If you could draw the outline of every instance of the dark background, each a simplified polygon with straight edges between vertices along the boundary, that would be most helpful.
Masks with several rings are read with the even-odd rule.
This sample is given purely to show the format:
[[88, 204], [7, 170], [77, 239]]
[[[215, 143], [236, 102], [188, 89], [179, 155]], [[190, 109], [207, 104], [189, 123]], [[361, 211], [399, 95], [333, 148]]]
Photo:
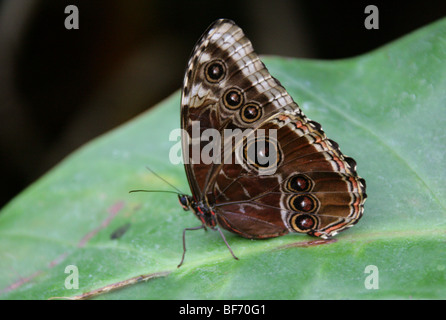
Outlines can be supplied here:
[[[132, 1], [66, 0], [0, 0], [0, 162], [1, 166], [0, 207], [82, 144], [143, 112], [181, 87], [185, 67], [194, 44], [210, 23], [219, 18], [230, 18], [243, 28], [258, 53], [317, 59], [337, 59], [355, 56], [372, 50], [429, 23], [446, 16], [446, 1], [432, 1], [393, 2], [387, 1], [272, 1], [262, 0], [192, 1], [138, 0]], [[80, 30], [68, 30], [64, 28], [65, 6], [75, 4], [79, 8]], [[365, 8], [370, 3], [379, 8], [379, 30], [367, 30], [364, 26]]]

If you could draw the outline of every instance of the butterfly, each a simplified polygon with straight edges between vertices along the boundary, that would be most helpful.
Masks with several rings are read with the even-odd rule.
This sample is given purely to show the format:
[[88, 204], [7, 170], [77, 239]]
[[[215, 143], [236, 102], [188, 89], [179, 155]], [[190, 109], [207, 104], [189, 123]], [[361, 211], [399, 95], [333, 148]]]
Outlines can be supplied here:
[[[179, 266], [183, 264], [186, 250], [185, 237], [186, 231], [210, 228], [219, 232], [233, 257], [237, 259], [225, 238], [222, 228], [246, 238], [261, 239], [282, 236], [291, 232], [307, 234], [327, 239], [357, 223], [363, 213], [366, 196], [366, 181], [356, 174], [356, 161], [342, 154], [337, 143], [327, 138], [319, 123], [309, 120], [276, 78], [272, 77], [253, 49], [252, 45], [240, 27], [229, 19], [221, 19], [214, 22], [201, 37], [194, 48], [186, 69], [182, 91], [181, 110], [182, 146], [185, 169], [192, 195], [178, 194], [179, 201], [184, 210], [191, 210], [201, 222], [200, 226], [183, 229], [183, 255]], [[199, 157], [205, 149], [211, 160], [204, 161]]]

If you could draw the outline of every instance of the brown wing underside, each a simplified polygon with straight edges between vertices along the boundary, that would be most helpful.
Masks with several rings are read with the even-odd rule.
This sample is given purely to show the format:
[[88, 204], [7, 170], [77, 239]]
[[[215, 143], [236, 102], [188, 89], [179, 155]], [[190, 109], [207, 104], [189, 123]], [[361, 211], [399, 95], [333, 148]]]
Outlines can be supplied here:
[[[308, 119], [277, 80], [272, 77], [254, 52], [250, 42], [232, 21], [218, 20], [200, 39], [191, 57], [185, 76], [182, 99], [182, 128], [188, 133], [183, 138], [183, 148], [186, 171], [194, 198], [207, 201], [217, 214], [219, 224], [224, 228], [248, 238], [262, 238], [280, 236], [290, 231], [308, 233], [316, 236], [329, 237], [356, 223], [362, 214], [365, 198], [365, 181], [356, 174], [356, 164], [353, 159], [344, 156], [336, 143], [328, 139], [319, 124]], [[276, 130], [276, 151], [279, 160], [273, 173], [268, 175], [259, 175], [256, 159], [240, 156], [247, 148], [249, 137], [241, 140], [225, 158], [225, 141], [224, 129], [252, 130], [255, 143], [257, 133], [262, 130]], [[214, 129], [222, 135], [218, 153], [221, 163], [203, 163], [196, 151], [205, 149], [210, 142], [192, 138], [202, 136], [209, 129]], [[243, 160], [238, 165], [237, 160]]]

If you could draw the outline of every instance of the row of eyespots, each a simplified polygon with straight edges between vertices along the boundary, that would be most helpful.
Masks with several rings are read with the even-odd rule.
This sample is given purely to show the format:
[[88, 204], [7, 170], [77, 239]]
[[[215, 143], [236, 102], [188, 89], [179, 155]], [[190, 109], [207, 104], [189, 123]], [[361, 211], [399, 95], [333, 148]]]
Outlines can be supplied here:
[[316, 216], [310, 213], [316, 212], [319, 206], [317, 199], [313, 195], [307, 194], [300, 194], [302, 193], [306, 193], [311, 191], [315, 183], [310, 178], [303, 174], [295, 174], [288, 179], [285, 186], [287, 191], [299, 193], [291, 196], [288, 201], [289, 206], [293, 211], [297, 211], [290, 218], [290, 224], [293, 229], [298, 232], [308, 232], [317, 228], [319, 222]]
[[[242, 90], [234, 87], [227, 90], [224, 94], [222, 99], [225, 107], [230, 110], [234, 111], [240, 109], [240, 117], [242, 121], [249, 124], [254, 122], [258, 120], [262, 115], [262, 110], [260, 106], [255, 102], [249, 102], [244, 105], [244, 98]], [[213, 83], [217, 83], [224, 79], [227, 69], [223, 61], [219, 60], [213, 60], [206, 65], [204, 69], [205, 77], [208, 82]]]

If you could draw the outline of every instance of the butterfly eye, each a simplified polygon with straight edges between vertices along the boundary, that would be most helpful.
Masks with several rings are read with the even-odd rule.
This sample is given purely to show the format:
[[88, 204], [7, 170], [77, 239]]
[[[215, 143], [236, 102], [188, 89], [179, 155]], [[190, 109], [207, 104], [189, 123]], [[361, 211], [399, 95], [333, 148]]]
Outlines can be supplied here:
[[313, 186], [313, 183], [307, 176], [300, 174], [292, 176], [288, 179], [286, 187], [288, 191], [295, 192], [307, 192], [311, 190]]
[[318, 224], [318, 220], [317, 219], [314, 215], [304, 214], [296, 214], [292, 216], [290, 220], [290, 224], [293, 229], [298, 232], [307, 232], [316, 228]]
[[247, 123], [251, 123], [256, 121], [260, 118], [262, 114], [262, 110], [259, 105], [258, 105], [254, 103], [248, 103], [240, 110], [240, 114], [243, 121]]
[[236, 88], [232, 88], [227, 91], [226, 92], [223, 97], [223, 101], [226, 108], [233, 110], [235, 110], [239, 108], [243, 103], [243, 96], [240, 90]]
[[316, 211], [318, 207], [318, 203], [316, 199], [313, 196], [309, 195], [295, 195], [290, 198], [289, 203], [290, 206], [292, 210], [297, 211], [310, 213]]
[[178, 198], [181, 205], [185, 211], [189, 210], [190, 208], [190, 204], [189, 197], [185, 195], [178, 195]]
[[205, 76], [207, 80], [208, 81], [212, 83], [216, 83], [220, 81], [224, 78], [226, 71], [226, 70], [225, 66], [223, 62], [218, 60], [216, 60], [208, 63], [205, 68]]

